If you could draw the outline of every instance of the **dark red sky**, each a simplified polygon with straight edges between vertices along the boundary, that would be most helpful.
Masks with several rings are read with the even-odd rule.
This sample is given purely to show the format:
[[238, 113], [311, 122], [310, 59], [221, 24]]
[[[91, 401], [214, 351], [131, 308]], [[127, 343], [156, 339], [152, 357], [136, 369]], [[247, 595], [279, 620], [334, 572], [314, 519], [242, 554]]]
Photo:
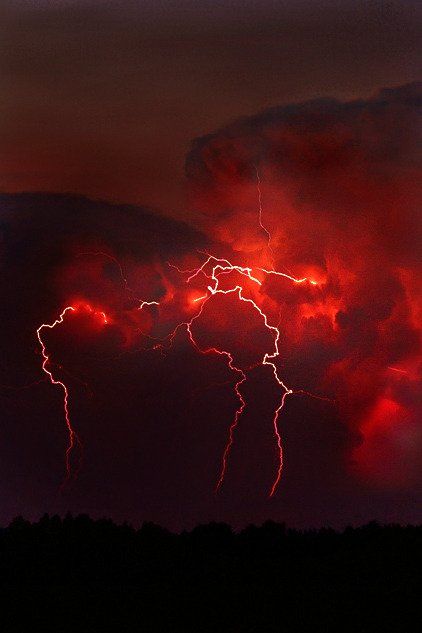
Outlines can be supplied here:
[[103, 198], [157, 206], [171, 213], [184, 210], [184, 160], [192, 139], [201, 136], [240, 116], [251, 115], [267, 107], [324, 96], [332, 96], [346, 99], [370, 95], [380, 87], [397, 85], [416, 80], [421, 66], [418, 39], [422, 19], [419, 1], [288, 0], [284, 1], [252, 0], [105, 1], [85, 0], [4, 0], [0, 6], [2, 98], [0, 190], [5, 191], [41, 190], [77, 192]]
[[[1, 316], [2, 347], [0, 395], [3, 418], [0, 434], [1, 523], [20, 513], [33, 518], [46, 511], [87, 512], [135, 522], [151, 519], [176, 529], [209, 520], [224, 520], [238, 526], [271, 518], [302, 526], [389, 521], [414, 522], [422, 519], [421, 336], [421, 85], [418, 80], [420, 10], [417, 2], [138, 2], [16, 1], [3, 1], [0, 8], [2, 81], [0, 192]], [[190, 282], [169, 263], [188, 270], [204, 262], [204, 250], [244, 267], [253, 267], [261, 286], [235, 273], [220, 278], [223, 290], [239, 285], [280, 332], [277, 370], [296, 395], [289, 395], [279, 421], [285, 462], [280, 484], [272, 500], [267, 498], [278, 467], [278, 449], [272, 420], [282, 392], [269, 368], [259, 364], [274, 342], [257, 311], [229, 296], [211, 297], [192, 328], [199, 347], [231, 350], [236, 365], [249, 376], [241, 389], [246, 406], [236, 431], [223, 488], [214, 496], [231, 420], [239, 403], [233, 390], [235, 379], [224, 355], [199, 353], [189, 344], [185, 328], [166, 340], [177, 324], [193, 317], [211, 280], [202, 274]], [[78, 476], [61, 492], [68, 435], [63, 416], [63, 391], [43, 378], [37, 330], [41, 323], [52, 323], [67, 305], [77, 306], [54, 331], [43, 330], [54, 376], [68, 385], [71, 420], [85, 447]], [[298, 284], [263, 270], [274, 269], [307, 281]], [[157, 301], [161, 304], [139, 311], [139, 298]], [[80, 450], [71, 453], [72, 473], [78, 469]]]

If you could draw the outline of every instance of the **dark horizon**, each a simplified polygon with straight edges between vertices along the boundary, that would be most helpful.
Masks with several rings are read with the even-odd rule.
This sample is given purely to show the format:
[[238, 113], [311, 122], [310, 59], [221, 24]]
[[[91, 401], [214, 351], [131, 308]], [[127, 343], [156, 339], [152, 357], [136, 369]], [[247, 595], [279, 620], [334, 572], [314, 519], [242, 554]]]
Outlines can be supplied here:
[[119, 631], [139, 631], [140, 627], [159, 633], [164, 630], [172, 633], [204, 631], [274, 633], [282, 626], [296, 632], [313, 630], [338, 631], [413, 631], [417, 616], [422, 527], [380, 526], [374, 523], [339, 533], [329, 530], [298, 532], [269, 521], [260, 527], [249, 526], [237, 535], [226, 524], [199, 525], [189, 533], [172, 534], [148, 522], [137, 530], [105, 520], [95, 522], [85, 516], [63, 519], [44, 516], [36, 525], [17, 518], [7, 529], [0, 529], [0, 584], [4, 601], [2, 619], [5, 632], [23, 630], [29, 618], [33, 630], [88, 631], [114, 628]]

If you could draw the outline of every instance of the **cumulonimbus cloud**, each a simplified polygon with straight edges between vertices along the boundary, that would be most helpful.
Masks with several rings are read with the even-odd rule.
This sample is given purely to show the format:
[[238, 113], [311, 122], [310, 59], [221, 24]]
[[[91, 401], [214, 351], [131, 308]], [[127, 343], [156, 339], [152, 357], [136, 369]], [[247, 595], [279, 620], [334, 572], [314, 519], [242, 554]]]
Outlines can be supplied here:
[[[281, 324], [287, 368], [312, 389], [325, 390], [337, 400], [343, 420], [361, 435], [352, 455], [360, 471], [382, 486], [415, 479], [421, 447], [420, 404], [417, 394], [420, 375], [420, 289], [418, 285], [421, 269], [418, 253], [422, 242], [420, 214], [421, 192], [420, 129], [421, 83], [383, 90], [370, 98], [347, 102], [324, 99], [274, 108], [236, 122], [194, 142], [186, 163], [192, 207], [198, 211], [198, 223], [213, 237], [226, 244], [240, 261], [293, 272], [296, 276], [313, 276], [319, 287], [290, 287], [283, 278], [268, 277], [262, 289], [264, 299], [274, 301], [281, 310]], [[262, 223], [257, 221], [260, 204]]]

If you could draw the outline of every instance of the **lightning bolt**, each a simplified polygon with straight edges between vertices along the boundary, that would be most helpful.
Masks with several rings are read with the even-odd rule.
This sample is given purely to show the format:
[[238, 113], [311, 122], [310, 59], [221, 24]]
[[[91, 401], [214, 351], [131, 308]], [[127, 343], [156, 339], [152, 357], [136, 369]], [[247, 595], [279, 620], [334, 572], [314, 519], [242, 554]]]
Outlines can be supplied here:
[[260, 227], [266, 236], [267, 240], [267, 248], [269, 252], [273, 255], [271, 247], [271, 235], [269, 231], [263, 223], [263, 209], [262, 198], [261, 181], [259, 171], [257, 166], [255, 165], [256, 177], [258, 200], [258, 222]]
[[[195, 349], [202, 354], [215, 353], [227, 357], [229, 369], [239, 374], [239, 379], [233, 388], [240, 404], [229, 427], [228, 440], [223, 453], [221, 469], [215, 490], [219, 491], [224, 481], [230, 452], [233, 445], [235, 432], [242, 414], [246, 406], [246, 402], [241, 394], [240, 387], [247, 379], [247, 373], [234, 364], [234, 357], [230, 351], [213, 347], [202, 349], [196, 340], [192, 331], [192, 325], [202, 315], [205, 304], [215, 295], [236, 295], [239, 301], [249, 304], [261, 316], [265, 328], [271, 333], [274, 343], [273, 351], [265, 353], [260, 364], [271, 368], [275, 380], [281, 389], [281, 395], [279, 403], [274, 412], [272, 423], [278, 454], [278, 465], [275, 477], [269, 492], [269, 498], [275, 494], [281, 477], [283, 466], [283, 454], [282, 441], [278, 423], [280, 414], [284, 406], [287, 396], [294, 393], [292, 389], [285, 384], [278, 371], [276, 360], [280, 355], [279, 347], [280, 335], [279, 328], [269, 323], [268, 317], [254, 300], [245, 296], [243, 286], [237, 285], [227, 290], [220, 289], [220, 276], [236, 272], [258, 286], [262, 286], [262, 282], [256, 275], [255, 271], [270, 275], [278, 275], [298, 284], [309, 282], [314, 286], [318, 283], [306, 277], [298, 279], [286, 273], [258, 267], [254, 268], [236, 265], [224, 258], [219, 258], [205, 252], [206, 258], [202, 265], [194, 269], [183, 270], [168, 262], [171, 267], [176, 269], [181, 274], [188, 275], [185, 281], [189, 283], [201, 274], [210, 281], [204, 295], [193, 301], [202, 303], [199, 310], [189, 321], [178, 325], [169, 337], [171, 342], [180, 327], [186, 327], [189, 340]], [[212, 268], [209, 272], [206, 267]]]
[[138, 309], [141, 310], [146, 306], [150, 306], [154, 305], [158, 306], [160, 305], [159, 302], [155, 301], [148, 301], [142, 300], [139, 305]]
[[[243, 369], [235, 364], [234, 356], [231, 351], [212, 346], [203, 349], [196, 339], [192, 328], [203, 313], [205, 305], [216, 295], [235, 296], [241, 302], [248, 304], [262, 319], [264, 328], [271, 333], [273, 341], [273, 349], [265, 353], [258, 365], [270, 367], [275, 381], [280, 389], [280, 398], [272, 418], [272, 425], [278, 457], [278, 464], [273, 482], [269, 491], [269, 498], [275, 494], [282, 475], [283, 465], [283, 451], [281, 434], [279, 428], [279, 418], [288, 396], [294, 393], [319, 397], [302, 390], [294, 392], [284, 381], [279, 374], [277, 363], [280, 354], [279, 345], [281, 333], [278, 326], [271, 325], [267, 315], [253, 299], [246, 296], [243, 286], [238, 284], [226, 290], [220, 287], [220, 279], [235, 272], [260, 288], [266, 276], [273, 275], [282, 277], [296, 284], [309, 283], [316, 286], [317, 282], [307, 277], [297, 278], [290, 274], [276, 270], [259, 267], [242, 266], [231, 263], [227, 258], [219, 258], [207, 252], [199, 251], [205, 258], [203, 263], [196, 268], [184, 270], [170, 262], [166, 263], [187, 278], [184, 283], [189, 284], [199, 276], [203, 276], [207, 283], [204, 294], [191, 300], [200, 307], [190, 320], [178, 324], [172, 332], [163, 339], [157, 339], [153, 349], [162, 351], [173, 344], [176, 334], [181, 328], [185, 329], [189, 341], [195, 350], [203, 355], [216, 354], [225, 358], [229, 368], [237, 377], [233, 388], [238, 404], [228, 431], [228, 438], [222, 455], [220, 471], [215, 488], [215, 493], [221, 488], [224, 482], [237, 427], [247, 404], [242, 394], [241, 388], [248, 378], [248, 372], [252, 367]], [[72, 477], [71, 462], [71, 454], [76, 444], [82, 448], [82, 444], [72, 425], [69, 410], [69, 389], [65, 383], [54, 376], [51, 367], [52, 363], [41, 334], [45, 328], [52, 329], [62, 324], [67, 313], [77, 311], [77, 307], [67, 306], [53, 323], [44, 323], [36, 330], [43, 360], [42, 369], [52, 384], [57, 385], [62, 389], [64, 414], [69, 440], [65, 458], [66, 466], [66, 482]], [[100, 251], [80, 253], [79, 256], [100, 256], [110, 260], [117, 266], [123, 286], [130, 296], [139, 303], [138, 310], [153, 306], [160, 306], [160, 302], [154, 300], [148, 301], [137, 298], [129, 284], [122, 265], [113, 255]], [[257, 166], [256, 171], [258, 195], [258, 215], [259, 225], [267, 237], [267, 248], [271, 254], [271, 234], [263, 223], [263, 213], [260, 175]], [[109, 323], [105, 312], [95, 310], [87, 303], [84, 308], [101, 318], [104, 324]]]
[[41, 354], [43, 359], [42, 364], [42, 369], [53, 385], [58, 385], [63, 391], [63, 399], [64, 415], [69, 438], [69, 442], [65, 453], [66, 471], [67, 475], [64, 484], [71, 478], [71, 465], [70, 460], [72, 451], [76, 443], [81, 444], [80, 440], [73, 427], [71, 421], [69, 409], [69, 391], [67, 385], [60, 380], [55, 378], [52, 372], [49, 368], [51, 361], [41, 334], [44, 329], [53, 329], [57, 326], [63, 323], [65, 315], [69, 312], [75, 312], [74, 306], [67, 306], [53, 323], [44, 323], [40, 325], [36, 331], [37, 336], [41, 349]]
[[[36, 333], [41, 350], [42, 362], [42, 370], [46, 375], [52, 384], [61, 388], [63, 392], [63, 404], [64, 416], [68, 434], [68, 445], [65, 452], [66, 477], [61, 486], [63, 488], [73, 476], [71, 465], [71, 455], [74, 448], [77, 444], [82, 449], [83, 445], [72, 424], [71, 420], [69, 402], [70, 395], [68, 386], [61, 380], [54, 377], [51, 367], [52, 363], [42, 336], [43, 330], [48, 329], [52, 330], [57, 326], [63, 324], [65, 317], [68, 313], [77, 312], [78, 308], [70, 305], [64, 308], [57, 319], [50, 323], [43, 323], [37, 328]], [[87, 311], [99, 317], [105, 325], [109, 323], [105, 312], [95, 310], [88, 304], [84, 306]]]

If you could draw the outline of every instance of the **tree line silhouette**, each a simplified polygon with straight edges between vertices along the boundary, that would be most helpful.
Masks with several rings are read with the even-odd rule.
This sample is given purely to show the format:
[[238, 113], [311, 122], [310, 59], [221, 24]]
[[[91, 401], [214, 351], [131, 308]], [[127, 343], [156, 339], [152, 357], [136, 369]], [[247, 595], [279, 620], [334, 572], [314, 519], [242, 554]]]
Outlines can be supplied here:
[[348, 527], [342, 533], [329, 528], [300, 531], [269, 521], [258, 527], [252, 525], [236, 533], [226, 524], [213, 522], [176, 535], [153, 523], [144, 523], [138, 530], [126, 524], [118, 525], [107, 519], [93, 520], [86, 515], [61, 517], [44, 515], [36, 524], [19, 517], [0, 531], [0, 589], [6, 604], [2, 614], [3, 631], [21, 631], [21, 619], [29, 614], [32, 631], [43, 630], [89, 632], [103, 631], [186, 632], [270, 633], [303, 631], [406, 632], [418, 631], [422, 534], [422, 526], [380, 525], [374, 521], [359, 528]]

